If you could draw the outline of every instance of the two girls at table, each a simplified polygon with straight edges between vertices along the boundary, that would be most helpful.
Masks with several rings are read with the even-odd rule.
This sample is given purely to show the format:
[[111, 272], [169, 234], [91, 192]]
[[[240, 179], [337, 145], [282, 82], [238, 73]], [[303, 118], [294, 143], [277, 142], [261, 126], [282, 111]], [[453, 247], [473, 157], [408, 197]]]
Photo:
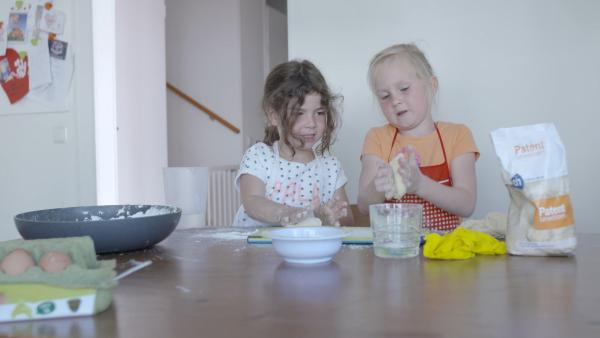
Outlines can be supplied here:
[[[465, 125], [434, 121], [431, 112], [432, 104], [438, 88], [438, 81], [425, 55], [414, 44], [402, 44], [389, 47], [374, 56], [369, 67], [370, 86], [388, 123], [368, 131], [361, 154], [362, 169], [359, 182], [358, 207], [362, 213], [368, 213], [368, 206], [375, 203], [418, 203], [423, 205], [423, 227], [445, 231], [454, 229], [460, 222], [460, 218], [469, 216], [474, 210], [476, 195], [475, 161], [479, 155], [471, 132]], [[251, 146], [244, 154], [236, 180], [241, 194], [242, 203], [233, 225], [240, 226], [288, 225], [297, 223], [309, 217], [317, 217], [326, 225], [352, 225], [354, 221], [345, 190], [347, 179], [339, 160], [329, 153], [339, 121], [338, 97], [332, 93], [320, 71], [309, 60], [288, 61], [275, 67], [267, 77], [264, 89], [263, 106], [267, 119], [264, 141]], [[398, 161], [398, 171], [407, 192], [399, 199], [390, 161]]]

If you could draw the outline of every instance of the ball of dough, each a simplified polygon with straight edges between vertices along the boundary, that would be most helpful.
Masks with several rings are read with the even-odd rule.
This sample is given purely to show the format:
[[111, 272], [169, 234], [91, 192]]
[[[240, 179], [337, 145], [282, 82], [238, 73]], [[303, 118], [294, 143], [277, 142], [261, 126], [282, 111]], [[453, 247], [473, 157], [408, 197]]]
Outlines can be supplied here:
[[396, 188], [396, 193], [394, 196], [395, 199], [401, 199], [406, 192], [406, 187], [402, 179], [402, 177], [399, 173], [399, 159], [404, 158], [404, 156], [401, 152], [399, 155], [390, 161], [390, 165], [392, 169], [393, 173], [394, 181]]
[[302, 221], [292, 226], [306, 227], [317, 226], [321, 226], [322, 224], [321, 220], [319, 218], [313, 217], [308, 217]]

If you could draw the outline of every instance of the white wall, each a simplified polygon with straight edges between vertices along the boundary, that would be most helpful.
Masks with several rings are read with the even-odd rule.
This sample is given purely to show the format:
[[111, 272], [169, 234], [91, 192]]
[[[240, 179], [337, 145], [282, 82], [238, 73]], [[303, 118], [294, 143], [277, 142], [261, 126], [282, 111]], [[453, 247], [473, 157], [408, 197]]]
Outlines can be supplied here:
[[[75, 53], [75, 68], [68, 110], [56, 112], [28, 103], [21, 107], [10, 107], [11, 114], [7, 114], [6, 102], [0, 102], [0, 145], [0, 216], [0, 240], [19, 238], [12, 217], [17, 213], [41, 209], [96, 204], [96, 179], [94, 107], [94, 80], [92, 20], [92, 1], [54, 0], [55, 7], [68, 13], [64, 36]], [[119, 111], [118, 124], [121, 129], [118, 136], [118, 150], [111, 155], [118, 158], [120, 183], [114, 203], [160, 203], [164, 201], [162, 168], [167, 165], [164, 33], [164, 0], [129, 0], [117, 1], [116, 44], [118, 56], [100, 60], [106, 67], [118, 70], [119, 74], [115, 79], [118, 93], [116, 107]], [[67, 139], [65, 143], [54, 143], [53, 134], [55, 127], [66, 127]], [[102, 132], [115, 133], [114, 129]], [[107, 99], [101, 96], [95, 100]]]
[[[13, 106], [9, 106], [7, 101], [0, 102], [0, 145], [0, 241], [19, 237], [12, 218], [18, 213], [40, 209], [90, 204], [95, 202], [95, 178], [93, 108], [92, 64], [91, 51], [92, 41], [91, 24], [91, 1], [55, 0], [55, 7], [62, 10], [68, 15], [63, 38], [69, 42], [69, 46], [75, 53], [75, 71], [67, 110], [58, 112], [46, 109], [39, 105], [29, 103], [24, 101]], [[56, 127], [66, 128], [67, 138], [65, 143], [54, 143], [53, 132]], [[4, 93], [0, 93], [0, 100], [5, 100]]]
[[368, 62], [375, 53], [392, 44], [402, 42], [415, 42], [424, 50], [440, 80], [439, 104], [434, 119], [464, 123], [470, 126], [482, 155], [477, 164], [478, 182], [478, 202], [475, 216], [479, 217], [490, 211], [506, 211], [509, 197], [500, 179], [500, 168], [489, 138], [490, 131], [497, 128], [541, 122], [554, 122], [566, 146], [576, 221], [579, 232], [600, 232], [595, 215], [595, 195], [600, 187], [594, 169], [600, 165], [600, 157], [595, 154], [594, 146], [600, 143], [598, 103], [594, 100], [600, 91], [600, 2], [580, 0], [480, 1], [459, 0], [449, 1], [418, 1], [390, 0], [373, 2], [356, 0], [305, 0], [288, 2], [289, 44], [290, 58], [302, 57], [311, 59], [319, 66], [334, 89], [345, 96], [343, 123], [334, 151], [341, 160], [349, 176], [348, 193], [355, 202], [360, 168], [359, 156], [363, 140], [368, 128], [386, 123], [369, 91], [366, 80]]
[[117, 90], [115, 85], [116, 79], [116, 8], [115, 0], [92, 1], [93, 59], [94, 74], [93, 85], [95, 98], [94, 104], [95, 152], [96, 166], [97, 204], [117, 204], [118, 199], [117, 130], [117, 121], [116, 102]]
[[[166, 0], [167, 10], [166, 44], [168, 81], [185, 92], [197, 101], [223, 117], [241, 129], [242, 123], [241, 39], [240, 0]], [[239, 163], [243, 148], [242, 135], [233, 133], [215, 121], [211, 121], [205, 114], [170, 92], [167, 98], [168, 116], [169, 166], [195, 166], [230, 165]]]
[[165, 14], [166, 10], [164, 0], [130, 0], [116, 2], [116, 105], [118, 133], [117, 132], [118, 203], [164, 204], [164, 190], [162, 169], [168, 164], [167, 147], [165, 33]]

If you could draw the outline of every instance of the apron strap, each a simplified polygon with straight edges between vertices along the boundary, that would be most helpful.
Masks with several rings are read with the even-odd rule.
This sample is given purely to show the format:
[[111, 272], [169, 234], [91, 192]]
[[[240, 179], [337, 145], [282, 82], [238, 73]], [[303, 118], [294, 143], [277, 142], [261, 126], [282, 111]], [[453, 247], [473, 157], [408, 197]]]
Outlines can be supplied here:
[[389, 163], [391, 159], [391, 156], [394, 144], [396, 140], [399, 133], [399, 132], [398, 128], [395, 128], [395, 132], [392, 140], [391, 145], [388, 156], [387, 162]]
[[[447, 162], [447, 157], [444, 144], [440, 131], [439, 131], [437, 123], [433, 123], [440, 142], [442, 150], [445, 165], [447, 166], [449, 175], [449, 182], [452, 187], [452, 179], [448, 161]], [[395, 132], [392, 141], [389, 152], [387, 160], [388, 164], [391, 159], [391, 158], [393, 147], [399, 133], [399, 129], [395, 127]]]
[[453, 185], [452, 181], [452, 177], [447, 159], [445, 148], [441, 135], [441, 134], [438, 128], [437, 123], [434, 124], [434, 125], [439, 138], [443, 153], [444, 161], [447, 167], [449, 175], [448, 179], [451, 187]]

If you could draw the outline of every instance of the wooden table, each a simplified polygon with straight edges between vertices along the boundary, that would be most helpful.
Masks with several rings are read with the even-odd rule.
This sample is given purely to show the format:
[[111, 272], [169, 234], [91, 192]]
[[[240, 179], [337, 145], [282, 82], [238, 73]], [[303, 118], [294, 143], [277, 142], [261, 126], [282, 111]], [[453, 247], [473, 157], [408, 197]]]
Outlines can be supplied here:
[[313, 267], [296, 267], [285, 264], [269, 245], [249, 245], [243, 240], [214, 239], [217, 229], [175, 231], [168, 239], [152, 249], [115, 256], [120, 264], [131, 260], [153, 260], [152, 265], [122, 280], [115, 290], [113, 305], [106, 311], [93, 317], [0, 325], [0, 332], [11, 331], [29, 336], [86, 337], [424, 337], [600, 337], [600, 235], [580, 236], [576, 257], [553, 257], [481, 256], [463, 261], [436, 261], [418, 257], [401, 260], [375, 258], [371, 247], [344, 246], [331, 264]]

